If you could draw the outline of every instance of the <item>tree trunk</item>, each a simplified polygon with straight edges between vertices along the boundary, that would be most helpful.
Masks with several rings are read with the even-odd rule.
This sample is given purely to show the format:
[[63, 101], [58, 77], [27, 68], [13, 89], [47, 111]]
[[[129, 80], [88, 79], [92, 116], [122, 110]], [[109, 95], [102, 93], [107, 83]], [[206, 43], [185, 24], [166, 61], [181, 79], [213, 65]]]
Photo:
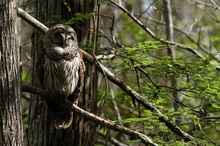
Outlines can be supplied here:
[[[164, 12], [165, 19], [166, 25], [166, 34], [167, 40], [172, 41], [170, 42], [174, 42], [174, 33], [173, 26], [172, 15], [171, 4], [170, 0], [163, 0]], [[179, 109], [180, 105], [181, 99], [179, 95], [179, 92], [176, 90], [172, 92], [173, 102], [173, 107], [176, 112]], [[168, 51], [167, 51], [169, 56], [173, 59], [171, 60], [175, 60], [176, 56], [176, 55], [175, 51], [173, 47], [168, 47]], [[178, 86], [178, 79], [174, 77], [172, 77], [172, 83], [175, 88], [179, 87]], [[178, 126], [181, 122], [181, 117], [176, 119], [176, 123]], [[171, 82], [168, 83], [171, 84]]]
[[[33, 146], [84, 146], [93, 145], [96, 137], [96, 125], [74, 114], [74, 119], [73, 123], [71, 127], [65, 130], [59, 130], [55, 129], [53, 124], [47, 111], [47, 108], [44, 102], [41, 98], [36, 98], [36, 96], [32, 95], [30, 103], [29, 119], [28, 140], [28, 145]], [[56, 21], [56, 23], [61, 23], [58, 21], [62, 19], [67, 21], [73, 17], [76, 12], [81, 13], [89, 13], [93, 12], [95, 5], [94, 0], [75, 0], [71, 1], [55, 0], [46, 0], [42, 1], [36, 1], [35, 6], [35, 16], [38, 20], [47, 25], [47, 22], [51, 22]], [[96, 103], [95, 98], [97, 91], [97, 76], [93, 66], [88, 66], [86, 67], [84, 92], [81, 97], [78, 105], [89, 112], [96, 113]], [[32, 58], [33, 62], [32, 85], [39, 86], [39, 81], [35, 79], [37, 79], [35, 69], [36, 60], [38, 56], [38, 53], [41, 48], [42, 35], [39, 31], [35, 31], [33, 35], [33, 41]], [[81, 42], [85, 43], [85, 41], [91, 40], [93, 37], [90, 32], [89, 28], [93, 27], [89, 19], [71, 26], [75, 29], [77, 34], [79, 43]], [[62, 17], [56, 20], [60, 15]], [[53, 24], [49, 24], [49, 28], [50, 26]]]
[[16, 21], [17, 17], [16, 0], [1, 0], [0, 5], [1, 10], [0, 15], [1, 20], [0, 21], [0, 145], [9, 146], [23, 146], [22, 120], [20, 96], [20, 69], [19, 65], [20, 59], [20, 54], [17, 42]]

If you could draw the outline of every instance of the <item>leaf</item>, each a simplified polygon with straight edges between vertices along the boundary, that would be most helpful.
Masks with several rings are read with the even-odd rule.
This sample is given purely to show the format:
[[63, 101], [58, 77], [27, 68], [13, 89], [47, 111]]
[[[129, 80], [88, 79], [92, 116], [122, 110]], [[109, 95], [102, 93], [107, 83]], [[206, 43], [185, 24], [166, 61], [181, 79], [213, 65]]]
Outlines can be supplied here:
[[220, 105], [213, 103], [211, 103], [212, 106], [217, 109], [220, 109]]

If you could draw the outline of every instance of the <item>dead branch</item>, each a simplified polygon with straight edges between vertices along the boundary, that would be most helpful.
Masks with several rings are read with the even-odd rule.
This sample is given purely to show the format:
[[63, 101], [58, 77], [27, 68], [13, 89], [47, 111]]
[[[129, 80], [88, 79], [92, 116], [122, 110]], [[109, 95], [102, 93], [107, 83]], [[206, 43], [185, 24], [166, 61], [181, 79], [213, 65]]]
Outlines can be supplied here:
[[186, 46], [182, 44], [174, 42], [173, 42], [159, 38], [151, 31], [148, 27], [144, 26], [144, 24], [133, 15], [131, 13], [130, 14], [128, 10], [121, 5], [120, 5], [116, 2], [112, 0], [108, 0], [108, 1], [116, 6], [125, 13], [136, 23], [147, 32], [150, 36], [156, 40], [160, 41], [161, 42], [170, 46], [173, 46], [178, 47], [182, 49], [186, 50], [194, 54], [198, 57], [204, 60], [205, 60], [205, 57], [197, 51], [194, 49], [188, 46]]
[[45, 34], [48, 30], [48, 28], [44, 25], [42, 23], [38, 23], [40, 22], [34, 18], [22, 9], [21, 8], [17, 8], [17, 12], [18, 16], [25, 20], [26, 21], [34, 27], [39, 30], [43, 33]]
[[[69, 102], [63, 103], [59, 102], [59, 104], [61, 104], [71, 110], [84, 118], [88, 119], [91, 121], [104, 127], [106, 127], [112, 130], [116, 131], [121, 132], [130, 136], [136, 138], [140, 139], [143, 143], [152, 145], [157, 146], [157, 144], [153, 142], [152, 141], [149, 137], [141, 133], [128, 128], [118, 124], [113, 121], [109, 120], [110, 119], [105, 119], [93, 114], [82, 109], [76, 105]], [[28, 85], [22, 85], [22, 92], [28, 92], [30, 93], [39, 95], [44, 98], [47, 98], [56, 102], [58, 102], [59, 101], [55, 101], [51, 94], [44, 90], [40, 88], [35, 87]]]

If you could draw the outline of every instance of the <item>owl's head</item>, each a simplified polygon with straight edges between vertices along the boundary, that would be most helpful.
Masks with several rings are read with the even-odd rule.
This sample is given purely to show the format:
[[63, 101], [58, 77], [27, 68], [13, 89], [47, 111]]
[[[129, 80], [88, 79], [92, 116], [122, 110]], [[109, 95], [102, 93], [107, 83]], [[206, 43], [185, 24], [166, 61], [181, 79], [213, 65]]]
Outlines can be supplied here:
[[59, 24], [58, 24], [51, 27], [46, 34], [43, 43], [43, 47], [45, 48], [47, 56], [51, 59], [65, 59], [65, 57], [68, 58], [76, 54], [78, 47], [77, 37], [75, 32], [73, 28], [67, 25]]

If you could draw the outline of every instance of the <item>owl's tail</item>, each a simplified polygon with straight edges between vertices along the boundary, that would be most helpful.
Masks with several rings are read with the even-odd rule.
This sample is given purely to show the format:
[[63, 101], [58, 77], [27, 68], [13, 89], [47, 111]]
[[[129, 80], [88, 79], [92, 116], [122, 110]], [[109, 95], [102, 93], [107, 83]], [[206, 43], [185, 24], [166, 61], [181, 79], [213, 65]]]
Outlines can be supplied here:
[[56, 129], [65, 129], [71, 126], [73, 119], [73, 112], [68, 110], [67, 108], [62, 107], [57, 103], [53, 101], [49, 100], [46, 100], [47, 105], [51, 116], [51, 118], [53, 122]]

